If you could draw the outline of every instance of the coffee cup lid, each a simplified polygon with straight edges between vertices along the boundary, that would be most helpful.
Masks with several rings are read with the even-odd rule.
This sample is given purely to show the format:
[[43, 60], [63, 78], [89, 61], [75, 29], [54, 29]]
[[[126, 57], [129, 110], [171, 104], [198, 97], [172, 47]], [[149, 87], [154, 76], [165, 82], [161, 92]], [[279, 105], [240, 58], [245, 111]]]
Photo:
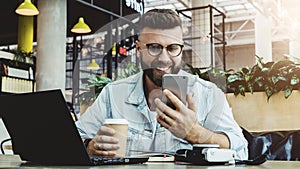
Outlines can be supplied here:
[[218, 148], [221, 147], [217, 144], [193, 144], [193, 147], [196, 148]]
[[125, 119], [105, 119], [104, 124], [128, 124], [128, 121]]

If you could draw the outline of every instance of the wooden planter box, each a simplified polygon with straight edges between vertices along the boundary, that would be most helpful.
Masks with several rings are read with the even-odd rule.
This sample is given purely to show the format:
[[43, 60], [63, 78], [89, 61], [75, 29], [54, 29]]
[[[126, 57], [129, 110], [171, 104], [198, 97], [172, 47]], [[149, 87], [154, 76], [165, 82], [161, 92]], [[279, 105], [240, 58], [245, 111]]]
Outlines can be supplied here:
[[239, 95], [235, 97], [233, 93], [226, 94], [227, 99], [231, 108], [235, 119], [239, 125], [243, 127], [249, 131], [268, 131], [289, 130], [293, 130], [300, 129], [300, 91], [294, 91], [288, 99], [285, 99], [283, 92], [276, 93], [270, 97], [269, 101], [267, 101], [267, 97], [264, 92], [246, 93], [246, 96]]

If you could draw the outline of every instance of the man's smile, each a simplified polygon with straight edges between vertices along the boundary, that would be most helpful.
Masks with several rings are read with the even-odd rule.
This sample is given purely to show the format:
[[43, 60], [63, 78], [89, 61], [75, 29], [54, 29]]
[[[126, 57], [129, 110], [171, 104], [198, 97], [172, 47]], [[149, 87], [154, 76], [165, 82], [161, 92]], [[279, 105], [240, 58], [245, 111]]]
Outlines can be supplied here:
[[153, 70], [157, 73], [154, 74], [160, 75], [172, 73], [172, 67], [170, 66], [168, 67], [157, 67]]

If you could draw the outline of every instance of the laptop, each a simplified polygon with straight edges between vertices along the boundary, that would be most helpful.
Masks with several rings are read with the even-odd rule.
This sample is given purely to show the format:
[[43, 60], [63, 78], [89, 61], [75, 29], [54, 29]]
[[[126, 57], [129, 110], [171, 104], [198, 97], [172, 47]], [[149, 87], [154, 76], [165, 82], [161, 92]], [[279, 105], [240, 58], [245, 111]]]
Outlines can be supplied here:
[[67, 104], [61, 90], [54, 90], [40, 91], [32, 93], [14, 94], [10, 95], [0, 96], [0, 114], [11, 138], [14, 154], [19, 154], [22, 160], [29, 162], [27, 163], [46, 165], [91, 165], [116, 164], [124, 164], [143, 163], [149, 160], [146, 158], [129, 158], [125, 157], [121, 158], [112, 158], [90, 157], [87, 152], [83, 143], [67, 106]]

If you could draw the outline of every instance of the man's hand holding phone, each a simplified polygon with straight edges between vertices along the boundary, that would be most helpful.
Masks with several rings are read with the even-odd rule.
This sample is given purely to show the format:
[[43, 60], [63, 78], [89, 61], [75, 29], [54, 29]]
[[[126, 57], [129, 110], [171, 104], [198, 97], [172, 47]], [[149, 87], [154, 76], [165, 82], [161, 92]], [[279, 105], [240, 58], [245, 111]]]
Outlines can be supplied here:
[[[157, 120], [160, 124], [171, 132], [177, 137], [186, 139], [188, 135], [191, 135], [194, 130], [194, 126], [198, 126], [196, 110], [194, 101], [192, 99], [191, 95], [187, 95], [187, 91], [188, 77], [179, 75], [167, 74], [163, 76], [163, 80], [162, 89], [163, 87], [162, 99], [155, 99], [156, 108], [157, 116]], [[187, 102], [188, 108], [186, 105]]]
[[[163, 96], [161, 101], [158, 97], [155, 100], [157, 116], [157, 120], [164, 128], [168, 129], [171, 133], [177, 137], [184, 139], [192, 144], [219, 144], [223, 148], [229, 148], [230, 144], [228, 137], [224, 134], [220, 133], [216, 133], [205, 128], [198, 123], [197, 116], [197, 110], [195, 102], [192, 98], [191, 94], [182, 94], [184, 90], [182, 90], [180, 95], [174, 94], [172, 88], [168, 89], [167, 87], [163, 87]], [[164, 97], [171, 103], [175, 106], [172, 108], [168, 106], [166, 101]], [[185, 99], [188, 107], [184, 102]], [[186, 98], [184, 99], [182, 96], [186, 96]]]
[[163, 92], [168, 99], [173, 103], [176, 109], [173, 109], [168, 106], [159, 99], [157, 97], [155, 100], [157, 116], [157, 120], [161, 125], [162, 126], [169, 130], [171, 133], [177, 137], [185, 139], [190, 142], [196, 142], [193, 140], [200, 136], [196, 135], [198, 134], [200, 125], [198, 124], [195, 104], [190, 94], [187, 95], [187, 99], [188, 107], [183, 103], [171, 92], [167, 89], [166, 88]]

